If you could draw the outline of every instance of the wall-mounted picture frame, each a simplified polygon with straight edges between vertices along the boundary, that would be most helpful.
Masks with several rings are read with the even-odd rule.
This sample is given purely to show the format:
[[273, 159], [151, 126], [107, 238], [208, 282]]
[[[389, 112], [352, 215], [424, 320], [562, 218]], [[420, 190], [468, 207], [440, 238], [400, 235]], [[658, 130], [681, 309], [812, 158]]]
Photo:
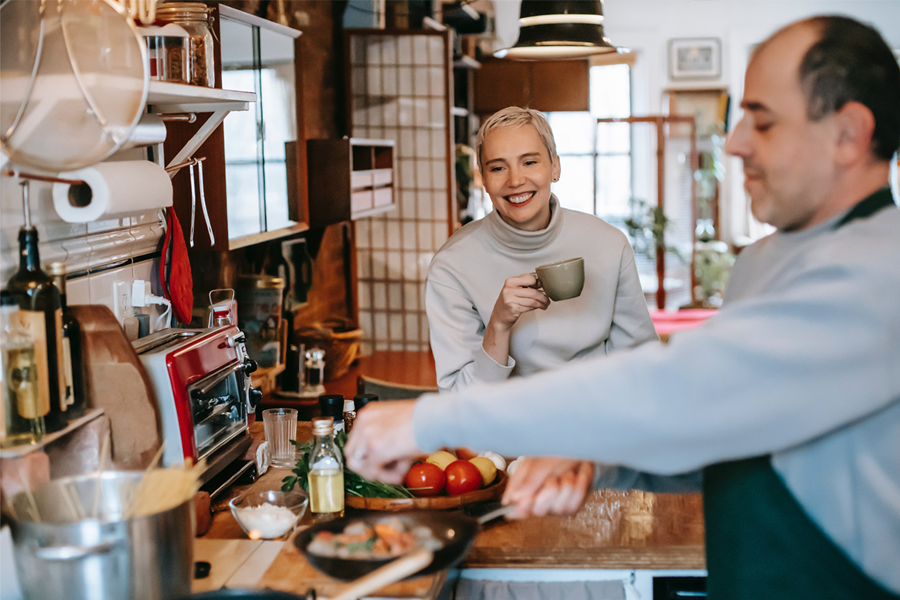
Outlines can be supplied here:
[[718, 38], [693, 38], [691, 39], [673, 39], [669, 41], [668, 53], [669, 57], [669, 75], [672, 80], [703, 79], [713, 79], [721, 76], [721, 44]]

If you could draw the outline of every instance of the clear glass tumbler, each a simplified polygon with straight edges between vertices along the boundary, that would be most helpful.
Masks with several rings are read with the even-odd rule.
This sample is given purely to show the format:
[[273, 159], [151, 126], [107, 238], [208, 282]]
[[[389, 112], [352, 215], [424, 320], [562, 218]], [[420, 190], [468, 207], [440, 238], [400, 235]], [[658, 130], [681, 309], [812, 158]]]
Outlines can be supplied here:
[[298, 410], [288, 408], [276, 408], [263, 410], [263, 419], [266, 439], [269, 445], [272, 466], [292, 468], [295, 464], [295, 448], [291, 441], [296, 441]]

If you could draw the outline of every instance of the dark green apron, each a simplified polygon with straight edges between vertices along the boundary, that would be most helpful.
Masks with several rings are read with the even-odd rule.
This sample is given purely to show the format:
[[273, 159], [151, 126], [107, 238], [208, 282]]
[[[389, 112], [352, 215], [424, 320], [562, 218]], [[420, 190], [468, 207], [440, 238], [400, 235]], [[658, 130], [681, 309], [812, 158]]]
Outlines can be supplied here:
[[[707, 591], [709, 600], [899, 600], [900, 596], [892, 594], [862, 572], [819, 528], [808, 516], [773, 469], [768, 455], [754, 458], [712, 465], [704, 469], [703, 478], [704, 513], [706, 526]], [[856, 219], [870, 216], [882, 209], [894, 205], [890, 189], [885, 187], [856, 205], [835, 225], [836, 229]]]

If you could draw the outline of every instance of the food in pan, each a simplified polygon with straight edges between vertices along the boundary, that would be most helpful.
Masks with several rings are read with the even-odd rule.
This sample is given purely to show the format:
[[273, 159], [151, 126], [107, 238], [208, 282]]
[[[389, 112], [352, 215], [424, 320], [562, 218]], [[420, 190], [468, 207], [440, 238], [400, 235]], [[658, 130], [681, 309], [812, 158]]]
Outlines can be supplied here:
[[387, 517], [380, 520], [373, 526], [361, 521], [351, 523], [340, 533], [321, 531], [314, 536], [307, 549], [311, 553], [321, 556], [362, 560], [392, 558], [411, 551], [423, 548], [435, 551], [442, 547], [442, 542], [435, 537], [431, 529], [423, 525], [408, 528], [401, 518]]

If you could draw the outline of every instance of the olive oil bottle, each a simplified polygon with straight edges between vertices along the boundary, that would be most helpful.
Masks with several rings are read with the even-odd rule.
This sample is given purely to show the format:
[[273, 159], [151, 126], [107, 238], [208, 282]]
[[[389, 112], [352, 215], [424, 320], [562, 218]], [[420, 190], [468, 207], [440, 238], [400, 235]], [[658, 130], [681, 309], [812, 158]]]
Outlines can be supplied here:
[[16, 299], [5, 290], [0, 293], [0, 328], [2, 328], [2, 369], [0, 373], [3, 389], [3, 409], [0, 415], [0, 448], [37, 444], [42, 440], [46, 432], [45, 425], [45, 416], [49, 411], [49, 401], [42, 403], [38, 393], [38, 387], [33, 340], [23, 332], [15, 328], [13, 317], [18, 310]]
[[343, 463], [340, 452], [333, 439], [334, 429], [334, 422], [332, 417], [318, 417], [312, 419], [313, 441], [308, 460], [310, 508], [314, 520], [321, 521], [344, 515], [344, 494]]
[[28, 199], [28, 182], [24, 180], [22, 184], [25, 225], [19, 232], [20, 266], [18, 271], [10, 278], [6, 288], [17, 300], [19, 310], [11, 317], [15, 322], [15, 327], [30, 336], [34, 342], [34, 348], [38, 395], [41, 403], [49, 402], [49, 412], [44, 420], [48, 433], [65, 428], [68, 423], [68, 406], [66, 402], [62, 331], [62, 312], [59, 291], [50, 278], [40, 267], [37, 231], [31, 226]]

